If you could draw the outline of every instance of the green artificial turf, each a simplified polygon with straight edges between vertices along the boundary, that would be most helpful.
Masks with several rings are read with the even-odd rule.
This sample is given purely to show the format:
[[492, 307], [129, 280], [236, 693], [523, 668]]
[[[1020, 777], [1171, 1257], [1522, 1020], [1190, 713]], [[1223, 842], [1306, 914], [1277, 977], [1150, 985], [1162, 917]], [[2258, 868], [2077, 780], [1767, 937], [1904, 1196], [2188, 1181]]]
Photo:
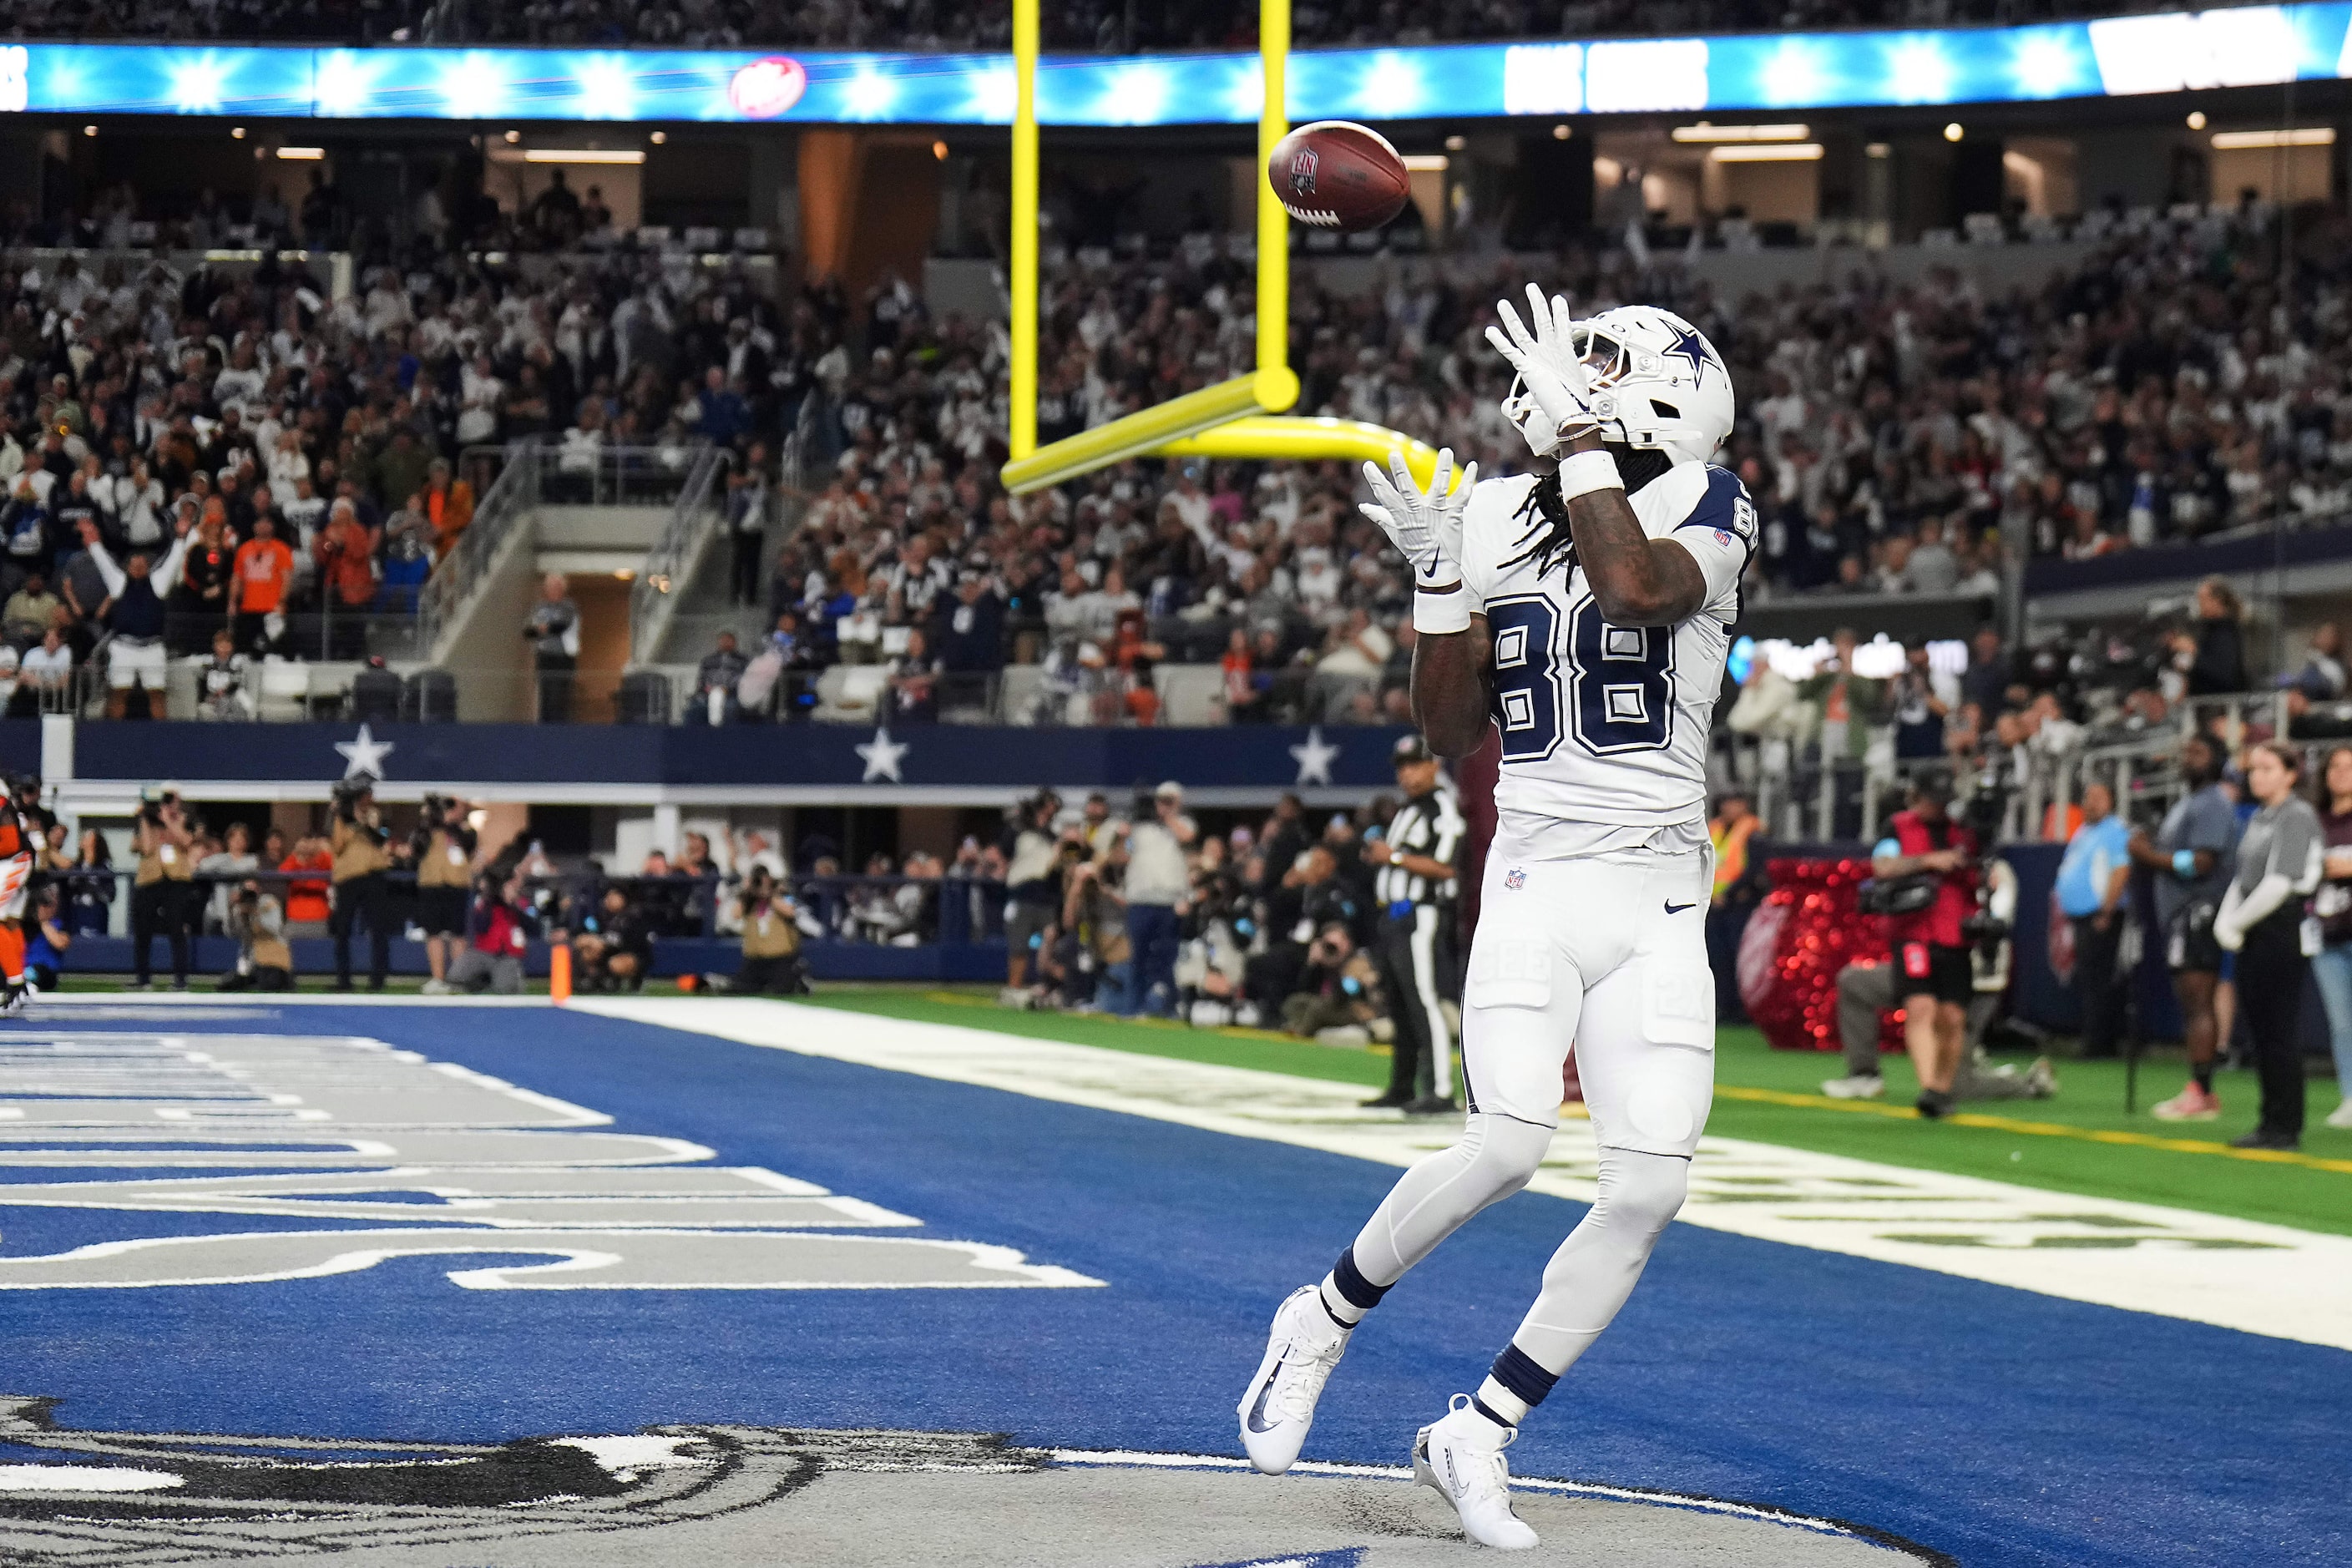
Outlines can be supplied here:
[[[2179, 1089], [2182, 1071], [2177, 1056], [2142, 1063], [2137, 1113], [2124, 1111], [2125, 1068], [2118, 1062], [2060, 1061], [2060, 1094], [2053, 1100], [1969, 1103], [1945, 1123], [1924, 1123], [1907, 1109], [1914, 1079], [1901, 1058], [1887, 1059], [1887, 1102], [1832, 1101], [1818, 1094], [1821, 1082], [1843, 1071], [1836, 1054], [1773, 1052], [1752, 1028], [1727, 1027], [1718, 1034], [1717, 1094], [1708, 1130], [1721, 1135], [2110, 1198], [2165, 1205], [2340, 1234], [2352, 1234], [2352, 1132], [2326, 1129], [2320, 1121], [2338, 1102], [2334, 1084], [2316, 1079], [2310, 1083], [2310, 1124], [2301, 1155], [2271, 1155], [2228, 1150], [2228, 1141], [2253, 1126], [2258, 1091], [2251, 1072], [2224, 1072], [2216, 1082], [2226, 1113], [2215, 1122], [2170, 1124], [2153, 1120], [2146, 1108]], [[822, 1005], [880, 1016], [991, 1029], [997, 1032], [1377, 1087], [1386, 1083], [1385, 1050], [1325, 1046], [1253, 1029], [1194, 1029], [1165, 1022], [999, 1009], [988, 992], [901, 987], [828, 987], [813, 999]]]

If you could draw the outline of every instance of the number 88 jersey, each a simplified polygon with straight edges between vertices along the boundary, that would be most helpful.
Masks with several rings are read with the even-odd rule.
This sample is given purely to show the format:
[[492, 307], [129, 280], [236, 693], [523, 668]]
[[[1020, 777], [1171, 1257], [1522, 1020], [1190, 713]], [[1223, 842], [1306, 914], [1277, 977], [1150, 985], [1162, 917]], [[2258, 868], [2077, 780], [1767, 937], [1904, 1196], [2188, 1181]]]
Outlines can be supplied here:
[[1606, 622], [1580, 566], [1539, 573], [1533, 554], [1548, 525], [1527, 503], [1533, 475], [1478, 482], [1465, 512], [1463, 575], [1474, 606], [1484, 611], [1492, 637], [1492, 715], [1503, 741], [1497, 810], [1615, 827], [1660, 827], [1705, 818], [1709, 727], [1739, 605], [1739, 580], [1754, 544], [1756, 511], [1738, 477], [1722, 468], [1693, 461], [1676, 464], [1627, 498], [1649, 538], [1670, 538], [1688, 550], [1700, 567], [1708, 592], [1700, 611], [1673, 626], [1619, 627]]

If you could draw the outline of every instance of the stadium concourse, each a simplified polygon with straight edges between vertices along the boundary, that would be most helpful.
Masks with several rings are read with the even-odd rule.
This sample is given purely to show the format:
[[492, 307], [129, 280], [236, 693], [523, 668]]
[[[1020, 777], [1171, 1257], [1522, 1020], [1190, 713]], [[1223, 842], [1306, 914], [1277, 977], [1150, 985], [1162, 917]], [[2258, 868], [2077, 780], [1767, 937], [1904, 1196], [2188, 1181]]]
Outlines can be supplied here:
[[[0, 1555], [32, 1565], [247, 1562], [332, 1553], [354, 1563], [1412, 1563], [1461, 1561], [1450, 1511], [1402, 1468], [1404, 1442], [1509, 1328], [1538, 1265], [1592, 1196], [1590, 1138], [1570, 1121], [1538, 1178], [1403, 1284], [1333, 1384], [1297, 1474], [1252, 1476], [1234, 1456], [1233, 1402], [1265, 1310], [1443, 1131], [1356, 1108], [1364, 1055], [1251, 1036], [1001, 1013], [909, 993], [842, 993], [828, 1005], [740, 999], [482, 1003], [53, 998], [0, 1032], [0, 1289], [17, 1292], [0, 1321]], [[2327, 1213], [2248, 1218], [2227, 1179], [2167, 1207], [2099, 1192], [2161, 1162], [2228, 1168], [2233, 1162], [2112, 1143], [2104, 1179], [2042, 1157], [2052, 1130], [1949, 1127], [1955, 1146], [1888, 1163], [1829, 1152], [1797, 1122], [1879, 1121], [1814, 1110], [1711, 1133], [1686, 1209], [1630, 1310], [1514, 1452], [1519, 1512], [1546, 1531], [1538, 1562], [2049, 1564], [2340, 1561], [2347, 1448], [2337, 1394], [2352, 1335], [2340, 1159], [2294, 1167]], [[1947, 1169], [1979, 1139], [2028, 1185]], [[1726, 1082], [1750, 1068], [1727, 1032]]]

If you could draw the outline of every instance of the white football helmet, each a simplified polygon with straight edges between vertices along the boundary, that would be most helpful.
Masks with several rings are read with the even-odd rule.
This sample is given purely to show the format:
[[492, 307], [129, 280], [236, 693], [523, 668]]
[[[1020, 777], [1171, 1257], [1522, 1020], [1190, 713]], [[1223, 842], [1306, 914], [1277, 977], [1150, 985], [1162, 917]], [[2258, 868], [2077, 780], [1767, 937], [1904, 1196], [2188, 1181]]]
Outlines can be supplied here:
[[[1574, 322], [1570, 331], [1590, 376], [1588, 404], [1599, 421], [1602, 438], [1632, 447], [1663, 450], [1678, 461], [1709, 461], [1733, 429], [1736, 405], [1727, 365], [1703, 334], [1679, 315], [1653, 306], [1621, 306]], [[1507, 409], [1526, 399], [1525, 392], [1516, 384]]]

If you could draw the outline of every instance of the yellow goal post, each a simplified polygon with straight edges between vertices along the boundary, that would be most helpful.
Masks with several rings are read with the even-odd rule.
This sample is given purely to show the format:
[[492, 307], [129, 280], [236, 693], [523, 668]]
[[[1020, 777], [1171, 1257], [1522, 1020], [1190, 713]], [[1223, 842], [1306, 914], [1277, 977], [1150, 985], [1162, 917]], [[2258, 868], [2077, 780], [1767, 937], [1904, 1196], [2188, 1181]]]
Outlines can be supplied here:
[[1298, 396], [1299, 382], [1287, 364], [1289, 218], [1264, 175], [1275, 147], [1287, 132], [1286, 66], [1290, 37], [1290, 0], [1260, 0], [1260, 48], [1264, 92], [1258, 128], [1255, 246], [1255, 365], [1250, 372], [1040, 447], [1036, 442], [1039, 226], [1038, 131], [1035, 93], [1042, 0], [1013, 0], [1013, 49], [1018, 80], [1012, 138], [1010, 268], [1011, 336], [1009, 458], [1000, 475], [1008, 490], [1022, 495], [1138, 456], [1253, 459], [1384, 458], [1401, 450], [1418, 480], [1427, 484], [1437, 456], [1424, 442], [1364, 421], [1286, 416]]

